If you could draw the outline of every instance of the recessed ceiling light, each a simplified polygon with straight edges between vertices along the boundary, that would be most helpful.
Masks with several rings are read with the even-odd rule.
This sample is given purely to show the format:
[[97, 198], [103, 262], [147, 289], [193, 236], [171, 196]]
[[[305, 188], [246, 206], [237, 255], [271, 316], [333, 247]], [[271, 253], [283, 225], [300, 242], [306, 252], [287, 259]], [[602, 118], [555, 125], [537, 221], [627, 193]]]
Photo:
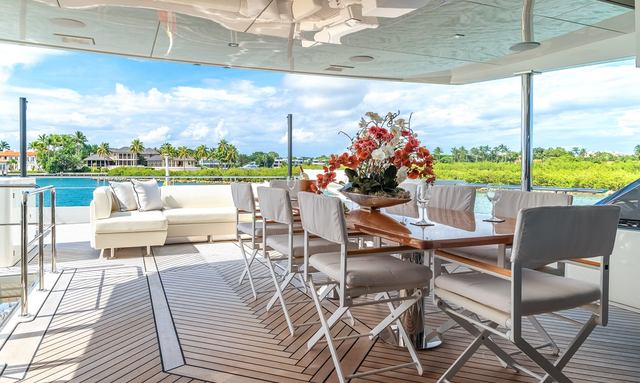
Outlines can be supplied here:
[[95, 45], [95, 40], [91, 37], [82, 36], [68, 35], [56, 33], [52, 35], [59, 37], [62, 41], [63, 42], [68, 44], [91, 45]]
[[230, 47], [234, 47], [233, 48], [239, 47], [239, 44], [236, 42], [232, 42], [228, 43], [229, 48]]
[[83, 22], [78, 20], [67, 18], [52, 18], [51, 17], [50, 22], [55, 25], [67, 28], [82, 28], [86, 26], [87, 25]]
[[533, 41], [529, 41], [527, 42], [522, 42], [515, 44], [510, 47], [510, 50], [517, 52], [521, 52], [537, 48], [541, 45], [541, 43]]
[[458, 39], [458, 38], [462, 38], [466, 36], [465, 35], [460, 33], [457, 33], [453, 36]]
[[354, 56], [350, 57], [350, 61], [355, 62], [370, 62], [374, 60], [374, 57], [366, 55], [357, 55], [359, 56]]

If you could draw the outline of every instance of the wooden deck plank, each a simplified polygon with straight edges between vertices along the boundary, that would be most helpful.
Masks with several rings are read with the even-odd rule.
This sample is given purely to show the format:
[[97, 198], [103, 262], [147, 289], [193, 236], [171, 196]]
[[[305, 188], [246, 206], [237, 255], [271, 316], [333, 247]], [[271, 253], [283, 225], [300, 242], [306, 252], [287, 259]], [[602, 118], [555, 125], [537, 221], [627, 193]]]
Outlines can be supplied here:
[[[77, 247], [73, 249], [73, 267], [77, 269], [56, 311], [27, 372], [26, 382], [76, 381], [111, 382], [115, 381], [197, 383], [207, 381], [238, 383], [287, 382], [334, 382], [333, 365], [325, 346], [320, 344], [308, 351], [305, 343], [318, 327], [312, 326], [291, 337], [278, 304], [268, 312], [264, 308], [272, 293], [261, 294], [255, 302], [247, 282], [238, 286], [238, 278], [244, 266], [238, 261], [215, 262], [210, 259], [218, 244], [180, 244], [154, 249], [154, 258], [186, 365], [165, 372], [163, 368], [142, 251], [137, 249], [119, 251], [123, 258], [90, 263], [85, 269]], [[565, 370], [575, 382], [640, 382], [640, 314], [612, 306], [609, 327], [596, 329]], [[352, 383], [410, 383], [435, 382], [468, 345], [472, 338], [457, 327], [445, 334], [445, 343], [437, 349], [419, 352], [424, 368], [424, 375], [419, 377], [412, 367], [359, 379], [354, 379]], [[338, 349], [346, 371], [364, 371], [410, 361], [407, 351], [381, 342], [361, 338], [339, 342]], [[533, 382], [533, 378], [502, 368], [490, 351], [481, 349], [457, 375], [455, 381], [488, 383]], [[571, 324], [542, 316], [540, 321], [562, 348], [570, 342], [577, 329]], [[353, 309], [360, 332], [372, 326], [387, 313], [386, 307], [365, 306]], [[311, 302], [289, 307], [295, 321], [316, 320], [315, 309]], [[351, 334], [356, 330], [341, 321], [333, 330], [341, 335]], [[307, 296], [298, 289], [287, 289], [284, 296], [297, 301]], [[447, 319], [443, 313], [426, 316], [427, 324], [436, 325]], [[256, 279], [256, 287], [272, 289], [271, 279]], [[584, 320], [587, 315], [574, 309], [566, 314], [575, 319]], [[537, 372], [541, 370], [521, 355], [516, 359]], [[330, 312], [337, 306], [328, 300], [323, 306]], [[256, 266], [256, 275], [267, 275], [267, 269]], [[510, 351], [516, 348], [502, 340], [496, 340]], [[535, 336], [533, 329], [527, 326], [524, 336]], [[198, 248], [206, 248], [208, 259], [199, 253]], [[435, 310], [428, 299], [430, 312]]]

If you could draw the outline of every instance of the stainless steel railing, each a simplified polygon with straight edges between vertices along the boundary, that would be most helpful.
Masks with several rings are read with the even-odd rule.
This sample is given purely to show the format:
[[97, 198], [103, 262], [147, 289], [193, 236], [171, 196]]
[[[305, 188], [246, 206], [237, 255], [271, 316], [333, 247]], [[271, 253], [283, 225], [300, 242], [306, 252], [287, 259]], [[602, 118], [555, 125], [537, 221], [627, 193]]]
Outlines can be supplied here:
[[[21, 218], [20, 222], [21, 230], [21, 252], [20, 256], [21, 278], [21, 293], [20, 300], [22, 316], [28, 316], [28, 290], [29, 286], [28, 281], [28, 258], [29, 248], [37, 242], [38, 246], [38, 286], [39, 290], [44, 290], [44, 241], [46, 236], [51, 234], [51, 269], [53, 273], [57, 272], [56, 259], [57, 255], [56, 246], [56, 218], [55, 220], [56, 191], [54, 186], [37, 187], [37, 184], [35, 189], [22, 191], [21, 208]], [[37, 196], [38, 202], [38, 227], [37, 234], [33, 239], [29, 240], [28, 229], [29, 222], [28, 209], [28, 203], [31, 196]], [[51, 212], [51, 220], [48, 226], [44, 227], [44, 195], [49, 191], [51, 200], [50, 206]], [[25, 187], [22, 185], [11, 185], [15, 187]]]

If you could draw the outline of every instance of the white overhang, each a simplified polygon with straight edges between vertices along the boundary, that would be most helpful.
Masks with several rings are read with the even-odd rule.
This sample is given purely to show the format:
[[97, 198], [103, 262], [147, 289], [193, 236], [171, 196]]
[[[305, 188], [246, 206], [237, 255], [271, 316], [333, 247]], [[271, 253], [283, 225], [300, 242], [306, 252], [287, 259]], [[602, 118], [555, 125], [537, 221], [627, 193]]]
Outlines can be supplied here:
[[636, 42], [634, 26], [638, 21], [631, 0], [604, 1], [596, 0], [536, 0], [533, 9], [533, 40], [542, 44], [536, 48], [520, 52], [509, 49], [522, 41], [521, 21], [522, 1], [515, 0], [172, 0], [2, 0], [0, 4], [0, 41], [66, 49], [90, 51], [144, 58], [230, 67], [250, 68], [302, 73], [429, 83], [460, 84], [503, 78], [525, 70], [545, 71], [631, 57], [640, 54], [640, 41]]

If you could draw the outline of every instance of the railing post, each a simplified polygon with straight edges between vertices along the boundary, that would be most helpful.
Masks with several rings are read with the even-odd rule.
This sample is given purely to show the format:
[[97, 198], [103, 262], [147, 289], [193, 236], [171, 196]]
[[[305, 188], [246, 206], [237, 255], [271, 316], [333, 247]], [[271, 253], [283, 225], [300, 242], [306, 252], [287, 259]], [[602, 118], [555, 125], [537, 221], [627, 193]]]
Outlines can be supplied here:
[[57, 256], [56, 241], [56, 190], [52, 188], [51, 193], [51, 252], [51, 273], [57, 273], [57, 269], [56, 260]]
[[38, 267], [39, 289], [40, 291], [44, 290], [44, 229], [44, 193], [39, 193], [38, 196]]
[[21, 257], [20, 261], [21, 267], [21, 297], [20, 301], [21, 305], [21, 316], [28, 316], [28, 269], [27, 250], [28, 242], [28, 206], [27, 202], [28, 194], [23, 191], [21, 205]]

